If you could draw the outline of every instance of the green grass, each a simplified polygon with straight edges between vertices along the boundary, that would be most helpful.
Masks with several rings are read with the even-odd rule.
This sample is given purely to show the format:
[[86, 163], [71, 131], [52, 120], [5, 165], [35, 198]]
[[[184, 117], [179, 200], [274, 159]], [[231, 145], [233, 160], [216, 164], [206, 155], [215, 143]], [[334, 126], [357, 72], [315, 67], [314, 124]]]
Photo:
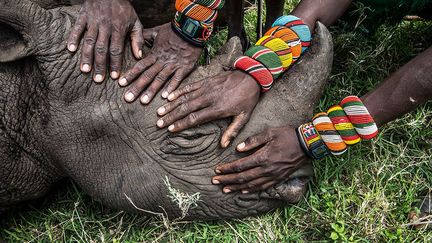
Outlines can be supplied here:
[[[430, 102], [413, 112], [383, 127], [377, 140], [354, 147], [342, 158], [331, 158], [315, 162], [316, 179], [311, 183], [306, 198], [296, 205], [292, 205], [261, 216], [240, 220], [207, 223], [163, 222], [157, 220], [109, 209], [94, 201], [71, 182], [64, 182], [50, 195], [34, 204], [5, 216], [0, 224], [0, 238], [9, 241], [78, 241], [91, 242], [180, 241], [185, 242], [208, 241], [242, 242], [283, 241], [310, 241], [314, 240], [329, 241], [336, 238], [340, 241], [413, 241], [428, 242], [432, 241], [432, 231], [418, 230], [405, 226], [408, 222], [408, 213], [416, 210], [423, 194], [432, 188], [432, 103]], [[391, 73], [432, 44], [432, 23], [423, 21], [403, 22], [396, 26], [383, 25], [372, 35], [367, 35], [362, 27], [354, 29], [342, 23], [332, 29], [335, 45], [335, 64], [329, 84], [317, 110], [324, 109], [349, 94], [361, 95], [369, 91]], [[249, 9], [246, 20], [248, 32], [253, 36], [254, 10]], [[212, 43], [216, 46], [222, 42], [220, 38]], [[292, 8], [293, 2], [288, 2], [287, 10]]]

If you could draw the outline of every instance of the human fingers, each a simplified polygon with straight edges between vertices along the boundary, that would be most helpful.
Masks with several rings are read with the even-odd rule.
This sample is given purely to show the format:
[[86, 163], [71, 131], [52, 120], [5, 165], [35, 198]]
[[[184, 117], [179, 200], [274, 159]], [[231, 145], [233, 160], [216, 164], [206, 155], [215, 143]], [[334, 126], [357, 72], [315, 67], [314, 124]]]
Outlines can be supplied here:
[[125, 95], [125, 100], [128, 102], [133, 102], [139, 95], [162, 69], [163, 65], [159, 63], [155, 63], [155, 64], [141, 74], [141, 76], [132, 84], [131, 88], [129, 88]]
[[198, 81], [200, 82], [197, 82], [190, 84], [187, 85], [169, 94], [168, 99], [169, 101], [173, 101], [186, 94], [201, 88], [202, 84], [202, 81]]
[[155, 77], [153, 81], [141, 97], [141, 103], [146, 104], [147, 104], [153, 99], [155, 95], [169, 78], [175, 70], [173, 70], [174, 68], [174, 64], [170, 64], [165, 66], [161, 72]]
[[230, 185], [235, 184], [245, 184], [248, 182], [258, 178], [263, 177], [265, 176], [262, 168], [260, 167], [253, 167], [255, 168], [248, 169], [244, 171], [242, 171], [238, 173], [234, 173], [222, 175], [214, 176], [211, 183], [216, 184]]
[[232, 184], [224, 186], [223, 191], [223, 192], [227, 193], [236, 191], [240, 191], [245, 194], [264, 190], [268, 188], [274, 184], [274, 182], [271, 177], [259, 177], [257, 178], [252, 180], [245, 183], [239, 184]]
[[114, 79], [118, 79], [120, 74], [120, 72], [122, 65], [122, 57], [123, 59], [124, 48], [125, 34], [118, 31], [114, 30], [111, 37], [110, 50], [109, 49], [110, 55], [110, 64], [111, 78]]
[[84, 40], [83, 47], [81, 53], [81, 63], [80, 68], [81, 66], [81, 71], [87, 73], [91, 71], [94, 57], [94, 47], [97, 40], [98, 33], [98, 29], [96, 26], [92, 25], [85, 34], [84, 36]]
[[81, 37], [86, 28], [87, 23], [86, 19], [87, 20], [83, 15], [80, 15], [74, 25], [68, 37], [67, 43], [67, 47], [69, 51], [74, 52], [77, 50], [80, 42]]
[[246, 157], [244, 157], [233, 162], [232, 162], [217, 166], [215, 170], [217, 174], [225, 174], [238, 173], [256, 167], [258, 167], [265, 159], [259, 151], [258, 151], [253, 154]]
[[143, 32], [143, 28], [141, 23], [139, 19], [137, 19], [131, 31], [131, 41], [132, 51], [136, 59], [141, 59], [143, 56], [142, 48], [144, 43]]
[[94, 65], [94, 78], [93, 76], [94, 81], [99, 83], [103, 81], [105, 79], [107, 64], [109, 40], [110, 33], [109, 29], [105, 27], [100, 27], [102, 28], [99, 28], [98, 38], [95, 45], [94, 60], [95, 58]]
[[247, 114], [241, 114], [239, 115], [234, 117], [233, 121], [232, 122], [227, 128], [223, 134], [221, 141], [221, 146], [224, 148], [228, 147], [228, 146], [231, 142], [237, 136], [240, 131], [245, 125], [249, 120], [250, 116]]
[[157, 124], [159, 128], [165, 127], [169, 125], [169, 131], [174, 132], [178, 131], [173, 123], [179, 120], [184, 118], [189, 115], [192, 114], [193, 117], [189, 118], [191, 119], [195, 119], [195, 111], [202, 109], [208, 106], [207, 102], [201, 97], [201, 98], [187, 100], [189, 99], [186, 95], [185, 99], [185, 102], [183, 102], [175, 109], [171, 112], [169, 113], [165, 116], [158, 120]]
[[271, 137], [269, 133], [269, 130], [267, 130], [262, 133], [252, 136], [248, 138], [242, 143], [241, 143], [236, 147], [239, 152], [243, 152], [251, 150], [256, 148], [270, 141]]
[[159, 116], [163, 116], [171, 112], [178, 107], [178, 106], [191, 100], [193, 100], [201, 96], [202, 94], [202, 92], [198, 89], [199, 90], [194, 90], [189, 93], [187, 93], [183, 95], [179, 98], [164, 105], [157, 110], [157, 112]]
[[220, 113], [214, 109], [213, 109], [209, 107], [198, 111], [192, 112], [187, 115], [182, 119], [175, 122], [171, 125], [168, 128], [170, 132], [178, 132], [200, 125], [206, 123], [206, 122], [220, 118]]
[[138, 62], [121, 77], [119, 81], [119, 85], [122, 86], [126, 86], [136, 79], [137, 78], [148, 68], [156, 62], [156, 58], [153, 56], [148, 56]]
[[168, 98], [169, 94], [170, 94], [178, 88], [183, 80], [189, 75], [193, 68], [194, 67], [190, 68], [181, 68], [176, 71], [172, 78], [171, 78], [162, 92], [162, 97], [164, 98]]

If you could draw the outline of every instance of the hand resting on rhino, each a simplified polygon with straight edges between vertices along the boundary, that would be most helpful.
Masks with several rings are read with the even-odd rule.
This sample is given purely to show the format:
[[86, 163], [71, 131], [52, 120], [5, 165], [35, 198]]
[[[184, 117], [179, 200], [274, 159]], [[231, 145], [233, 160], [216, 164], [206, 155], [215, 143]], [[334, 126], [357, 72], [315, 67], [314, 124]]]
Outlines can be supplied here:
[[[72, 53], [66, 50], [64, 43], [77, 15], [77, 8], [71, 7], [46, 10], [31, 2], [24, 0], [0, 0], [0, 102], [0, 208], [7, 208], [19, 203], [44, 196], [52, 185], [62, 178], [71, 178], [87, 193], [107, 206], [140, 213], [137, 208], [153, 212], [167, 214], [170, 218], [201, 219], [239, 218], [266, 212], [289, 203], [295, 203], [304, 195], [308, 182], [314, 173], [310, 164], [300, 168], [282, 183], [263, 192], [244, 195], [239, 193], [223, 194], [220, 187], [211, 183], [215, 166], [234, 160], [246, 155], [237, 153], [232, 145], [223, 150], [219, 145], [220, 136], [229, 124], [229, 120], [219, 120], [178, 133], [172, 133], [156, 127], [156, 110], [166, 102], [158, 97], [146, 107], [137, 103], [127, 104], [122, 98], [125, 92], [112, 80], [97, 84], [91, 81], [92, 76], [81, 72], [79, 68], [80, 52]], [[241, 132], [233, 144], [272, 126], [297, 125], [309, 118], [329, 75], [332, 64], [332, 44], [330, 34], [320, 23], [315, 31], [315, 38], [309, 53], [277, 82], [272, 92], [262, 97], [245, 129]], [[232, 65], [232, 61], [242, 53], [239, 38], [232, 38], [220, 51], [209, 66], [197, 68], [183, 84], [186, 84], [218, 74]], [[196, 204], [186, 209], [179, 202], [180, 195], [194, 196]], [[131, 66], [136, 61], [129, 50], [122, 61], [127, 66]]]

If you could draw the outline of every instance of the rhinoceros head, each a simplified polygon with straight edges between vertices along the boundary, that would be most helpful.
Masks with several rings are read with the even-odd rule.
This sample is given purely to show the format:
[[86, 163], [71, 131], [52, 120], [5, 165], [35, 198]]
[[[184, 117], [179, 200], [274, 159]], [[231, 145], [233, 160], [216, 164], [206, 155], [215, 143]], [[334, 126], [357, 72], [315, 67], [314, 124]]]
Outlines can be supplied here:
[[[247, 195], [237, 193], [223, 194], [220, 186], [212, 185], [211, 181], [216, 165], [232, 161], [247, 155], [236, 153], [234, 145], [267, 128], [288, 125], [296, 126], [309, 119], [329, 75], [332, 63], [332, 44], [330, 34], [323, 25], [318, 23], [311, 49], [294, 66], [277, 81], [273, 89], [262, 97], [250, 121], [230, 148], [223, 149], [218, 145], [221, 135], [230, 121], [223, 119], [175, 134], [156, 127], [157, 116], [156, 111], [165, 101], [157, 97], [150, 105], [128, 104], [123, 101], [123, 90], [110, 79], [99, 85], [92, 82], [90, 75], [81, 73], [78, 67], [79, 53], [69, 53], [65, 48], [65, 40], [77, 13], [76, 8], [60, 8], [47, 11], [35, 4], [24, 0], [0, 0], [0, 27], [4, 34], [0, 39], [0, 61], [7, 64], [0, 64], [0, 84], [4, 87], [10, 78], [16, 78], [23, 73], [6, 63], [31, 57], [32, 62], [14, 62], [20, 65], [34, 65], [37, 75], [27, 72], [26, 78], [20, 78], [20, 85], [37, 86], [37, 91], [23, 98], [38, 103], [37, 112], [33, 112], [26, 136], [32, 149], [43, 155], [43, 162], [57, 169], [62, 176], [72, 178], [91, 196], [109, 206], [130, 211], [165, 214], [171, 217], [184, 217], [188, 219], [199, 219], [238, 218], [261, 213], [300, 200], [313, 173], [311, 165], [304, 166], [283, 182], [266, 191]], [[241, 53], [241, 46], [238, 38], [232, 38], [221, 50], [208, 66], [197, 68], [182, 85], [224, 72]], [[136, 62], [129, 51], [124, 60], [129, 66]], [[9, 110], [5, 109], [1, 111], [8, 114]]]

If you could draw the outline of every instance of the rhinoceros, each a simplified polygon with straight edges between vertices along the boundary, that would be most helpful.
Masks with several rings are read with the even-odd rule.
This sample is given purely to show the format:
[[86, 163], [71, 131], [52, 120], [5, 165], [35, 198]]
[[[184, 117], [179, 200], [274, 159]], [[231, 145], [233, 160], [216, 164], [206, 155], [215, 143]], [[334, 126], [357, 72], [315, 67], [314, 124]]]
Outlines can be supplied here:
[[[67, 52], [65, 41], [78, 13], [74, 6], [45, 9], [28, 0], [0, 0], [0, 116], [0, 208], [4, 209], [46, 195], [52, 185], [62, 178], [70, 178], [95, 199], [110, 207], [139, 213], [162, 214], [170, 218], [198, 219], [209, 220], [228, 218], [239, 218], [264, 213], [288, 203], [296, 203], [301, 199], [313, 174], [313, 166], [308, 164], [299, 169], [283, 182], [265, 191], [245, 195], [238, 193], [223, 194], [220, 186], [213, 185], [211, 181], [216, 166], [246, 156], [236, 151], [234, 146], [248, 137], [271, 127], [287, 125], [296, 126], [309, 119], [326, 83], [332, 67], [333, 49], [331, 35], [323, 25], [318, 22], [311, 48], [296, 64], [277, 81], [273, 89], [262, 96], [249, 122], [230, 147], [223, 149], [219, 146], [220, 136], [230, 121], [226, 119], [217, 120], [179, 133], [171, 133], [165, 129], [158, 129], [156, 125], [157, 117], [156, 110], [167, 101], [157, 97], [150, 105], [144, 106], [138, 103], [128, 104], [122, 99], [124, 91], [112, 79], [100, 84], [91, 81], [91, 77], [79, 70], [79, 53]], [[207, 66], [199, 67], [184, 81], [183, 85], [224, 72], [242, 52], [239, 38], [233, 36]], [[130, 68], [136, 61], [128, 50], [123, 59]]]

